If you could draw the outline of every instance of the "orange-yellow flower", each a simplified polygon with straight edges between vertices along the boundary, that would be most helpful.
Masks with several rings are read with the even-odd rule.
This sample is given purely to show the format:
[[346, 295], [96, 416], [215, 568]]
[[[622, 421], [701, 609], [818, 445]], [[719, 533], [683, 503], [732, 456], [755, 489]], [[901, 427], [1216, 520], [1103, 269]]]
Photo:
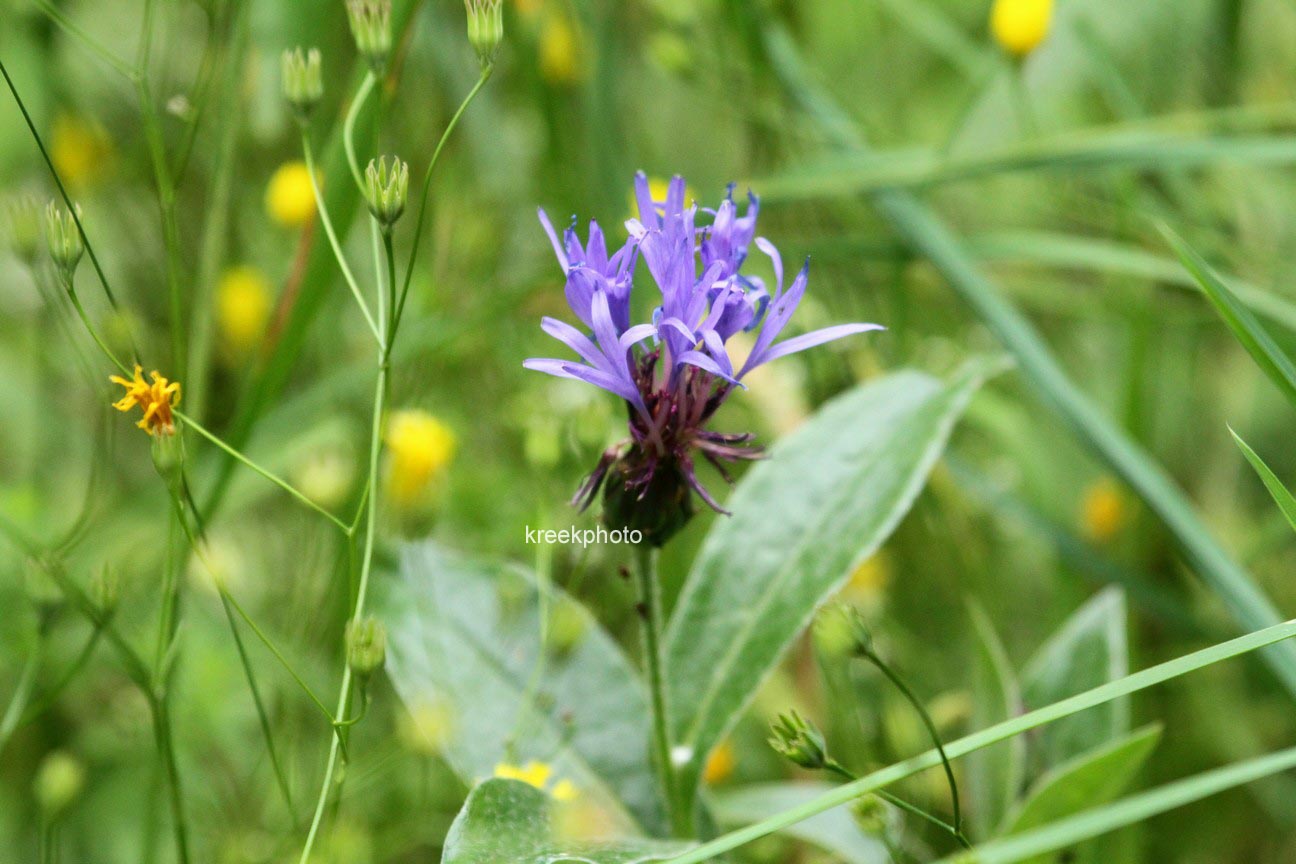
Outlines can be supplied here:
[[111, 376], [110, 381], [126, 388], [126, 394], [112, 406], [123, 413], [137, 406], [143, 407], [143, 417], [136, 426], [152, 435], [171, 435], [175, 432], [173, 406], [179, 403], [181, 396], [181, 386], [179, 382], [171, 382], [155, 370], [151, 372], [151, 383], [145, 381], [140, 364], [135, 364], [133, 379], [129, 380], [120, 376]]

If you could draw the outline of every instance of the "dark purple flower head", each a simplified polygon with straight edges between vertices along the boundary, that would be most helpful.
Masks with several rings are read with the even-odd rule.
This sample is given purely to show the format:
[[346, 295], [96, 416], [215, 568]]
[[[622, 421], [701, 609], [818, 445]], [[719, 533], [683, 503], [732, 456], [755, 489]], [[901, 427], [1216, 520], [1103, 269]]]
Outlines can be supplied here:
[[[653, 201], [645, 174], [634, 178], [639, 217], [627, 220], [627, 242], [610, 258], [601, 228], [591, 221], [587, 243], [582, 247], [573, 224], [560, 240], [543, 209], [539, 215], [565, 273], [567, 302], [587, 332], [552, 318], [542, 319], [542, 328], [576, 353], [581, 360], [528, 359], [524, 367], [593, 384], [622, 398], [628, 405], [630, 438], [607, 451], [575, 499], [583, 509], [604, 488], [606, 519], [641, 531], [658, 546], [691, 516], [691, 491], [719, 512], [725, 512], [696, 477], [695, 460], [700, 454], [728, 479], [723, 463], [758, 457], [751, 435], [709, 431], [707, 424], [732, 390], [755, 368], [771, 360], [845, 336], [882, 328], [874, 324], [840, 324], [777, 342], [804, 294], [808, 278], [808, 261], [786, 287], [781, 257], [772, 243], [755, 235], [759, 200], [752, 194], [741, 217], [730, 193], [717, 209], [701, 211], [705, 224], [698, 226], [698, 206], [685, 204], [685, 180], [673, 177], [665, 201]], [[649, 323], [630, 325], [630, 294], [638, 261], [643, 260], [660, 294]], [[760, 279], [741, 273], [752, 244], [772, 260], [776, 283], [772, 294]], [[735, 369], [726, 344], [740, 331], [755, 331], [755, 343], [742, 367]]]

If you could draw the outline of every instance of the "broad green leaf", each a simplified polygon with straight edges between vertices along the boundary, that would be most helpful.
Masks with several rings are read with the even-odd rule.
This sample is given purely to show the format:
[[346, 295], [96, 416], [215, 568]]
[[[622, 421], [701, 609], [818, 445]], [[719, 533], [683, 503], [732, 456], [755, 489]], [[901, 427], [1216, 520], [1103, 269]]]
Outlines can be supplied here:
[[732, 516], [717, 520], [695, 561], [670, 622], [664, 641], [673, 740], [693, 757], [682, 770], [684, 789], [693, 790], [706, 755], [732, 724], [793, 639], [807, 625], [817, 607], [839, 588], [853, 567], [873, 553], [907, 512], [949, 437], [953, 424], [986, 376], [988, 364], [975, 361], [946, 383], [920, 372], [900, 371], [859, 387], [831, 401], [802, 428], [774, 446], [768, 458], [752, 468], [729, 499]]
[[1163, 226], [1161, 230], [1185, 267], [1194, 277], [1219, 315], [1262, 370], [1292, 403], [1296, 407], [1296, 366], [1281, 348], [1277, 345], [1264, 327], [1224, 283], [1219, 276], [1202, 257], [1174, 232]]
[[[1075, 714], [1232, 658], [1277, 644], [1296, 636], [1296, 621], [1288, 621], [1208, 647], [1140, 671], [1036, 710], [1012, 718], [946, 744], [945, 751], [950, 759], [956, 759]], [[940, 754], [933, 749], [836, 787], [800, 807], [780, 813], [760, 823], [736, 830], [701, 845], [678, 858], [672, 864], [699, 864], [756, 839], [786, 828], [813, 815], [854, 800], [941, 764]]]
[[1160, 739], [1162, 730], [1160, 725], [1151, 725], [1122, 738], [1096, 748], [1052, 769], [1035, 782], [1025, 799], [1010, 817], [1001, 835], [1020, 833], [1111, 801], [1127, 789]]
[[[1022, 676], [1023, 699], [1027, 708], [1037, 708], [1128, 674], [1128, 649], [1126, 631], [1126, 606], [1123, 590], [1112, 587], [1101, 591], [1077, 610], [1039, 650], [1027, 665]], [[1051, 726], [1032, 742], [1032, 750], [1044, 768], [1050, 768], [1128, 732], [1130, 727], [1128, 700], [1115, 700], [1094, 711], [1072, 717]]]
[[[713, 815], [721, 827], [728, 828], [756, 823], [775, 814], [800, 806], [832, 788], [832, 784], [817, 782], [771, 782], [715, 791], [707, 796]], [[788, 827], [784, 833], [827, 850], [849, 864], [888, 864], [891, 858], [886, 846], [879, 838], [864, 832], [850, 812], [850, 805], [846, 804], [811, 817]]]
[[[973, 705], [971, 723], [975, 728], [986, 728], [1022, 713], [1022, 700], [1019, 685], [998, 635], [988, 617], [976, 603], [969, 606], [976, 639], [972, 670], [972, 687]], [[1025, 739], [1015, 738], [970, 755], [967, 766], [967, 789], [975, 833], [982, 836], [992, 833], [1016, 798], [1024, 782], [1025, 770]]]
[[[551, 765], [555, 781], [567, 778], [584, 793], [620, 811], [623, 805], [644, 827], [660, 826], [660, 802], [647, 748], [650, 717], [647, 697], [639, 676], [617, 646], [580, 605], [556, 591], [551, 602], [570, 604], [581, 631], [575, 642], [548, 657], [541, 670], [537, 590], [529, 572], [509, 565], [471, 560], [430, 541], [402, 546], [397, 572], [386, 583], [378, 604], [389, 631], [388, 673], [403, 701], [417, 717], [430, 717], [447, 761], [467, 784], [491, 777], [497, 763], [543, 761]], [[621, 821], [633, 824], [622, 811]]]
[[1039, 828], [979, 845], [970, 851], [942, 859], [936, 864], [1016, 864], [1047, 853], [1069, 848], [1081, 842], [1142, 821], [1224, 791], [1296, 767], [1296, 747], [1202, 773], [1101, 807], [1094, 808]]
[[517, 780], [492, 779], [474, 788], [447, 834], [441, 864], [558, 864], [563, 861], [578, 864], [638, 864], [667, 859], [687, 849], [690, 844], [640, 838], [588, 839], [581, 831], [581, 801], [559, 802], [532, 786]]
[[1290, 525], [1296, 530], [1296, 499], [1279, 479], [1268, 467], [1253, 449], [1248, 445], [1230, 428], [1230, 432], [1243, 454], [1260, 478]]

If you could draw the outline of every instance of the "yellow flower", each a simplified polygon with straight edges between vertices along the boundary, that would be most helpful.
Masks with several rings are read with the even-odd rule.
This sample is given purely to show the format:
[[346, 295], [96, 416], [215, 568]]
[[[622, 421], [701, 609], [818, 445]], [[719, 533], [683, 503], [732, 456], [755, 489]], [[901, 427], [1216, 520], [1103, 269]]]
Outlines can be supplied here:
[[72, 190], [83, 190], [105, 176], [111, 161], [112, 151], [111, 142], [103, 128], [91, 120], [62, 112], [53, 121], [50, 138], [50, 157], [59, 175]]
[[262, 272], [249, 266], [237, 266], [225, 271], [217, 287], [217, 321], [225, 341], [235, 353], [242, 354], [255, 346], [264, 332], [272, 307], [270, 284]]
[[316, 204], [309, 170], [303, 161], [286, 162], [274, 172], [267, 187], [266, 200], [267, 211], [273, 220], [286, 227], [297, 228], [305, 226], [316, 214]]
[[991, 9], [990, 27], [993, 37], [1003, 50], [1019, 58], [1027, 56], [1047, 37], [1051, 26], [1053, 11], [1053, 0], [995, 0]]
[[546, 763], [531, 760], [523, 766], [519, 766], [508, 763], [500, 763], [495, 766], [494, 773], [495, 778], [519, 780], [543, 791], [545, 790], [552, 773], [552, 768]]
[[138, 405], [143, 408], [143, 417], [136, 426], [152, 435], [172, 435], [175, 430], [172, 407], [180, 402], [181, 386], [179, 382], [170, 382], [155, 370], [151, 372], [152, 384], [144, 381], [141, 365], [135, 364], [133, 381], [114, 375], [109, 380], [126, 388], [126, 394], [112, 406], [125, 413]]
[[708, 785], [716, 785], [724, 782], [732, 776], [737, 762], [735, 750], [731, 742], [725, 739], [710, 754], [705, 764], [703, 774], [703, 781]]
[[552, 798], [560, 802], [569, 802], [574, 800], [578, 797], [579, 793], [578, 787], [569, 779], [563, 779], [555, 783], [551, 791]]
[[586, 73], [583, 41], [577, 25], [562, 12], [546, 15], [539, 36], [539, 67], [542, 77], [552, 85], [571, 85], [584, 79]]
[[855, 568], [842, 592], [844, 599], [850, 600], [869, 608], [874, 608], [884, 598], [885, 592], [892, 579], [892, 570], [890, 560], [883, 551], [878, 551]]
[[1085, 537], [1094, 542], [1101, 543], [1107, 542], [1114, 538], [1126, 521], [1127, 516], [1125, 500], [1116, 482], [1111, 477], [1102, 477], [1088, 486], [1084, 491], [1081, 507], [1081, 530]]
[[453, 432], [439, 420], [427, 412], [419, 410], [401, 410], [390, 415], [385, 435], [385, 439], [389, 454], [387, 477], [387, 492], [396, 505], [406, 507], [418, 503], [431, 484], [440, 476], [453, 457], [456, 443]]

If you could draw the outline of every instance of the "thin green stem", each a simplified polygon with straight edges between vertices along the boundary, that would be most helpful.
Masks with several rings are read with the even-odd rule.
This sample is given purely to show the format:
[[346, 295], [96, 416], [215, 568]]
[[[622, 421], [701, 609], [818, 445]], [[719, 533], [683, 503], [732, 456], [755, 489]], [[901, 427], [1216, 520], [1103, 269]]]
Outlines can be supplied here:
[[[955, 759], [1036, 728], [1222, 661], [1251, 652], [1296, 636], [1296, 621], [1287, 621], [1192, 653], [1140, 671], [1046, 706], [1009, 719], [952, 742], [944, 748], [949, 758]], [[929, 769], [942, 764], [941, 753], [934, 749], [863, 776], [800, 805], [702, 844], [683, 854], [670, 859], [668, 864], [700, 864], [729, 851]]]
[[346, 523], [274, 473], [262, 467], [226, 443], [218, 436], [208, 430], [191, 417], [179, 411], [175, 411], [175, 415], [209, 441], [247, 467], [264, 478], [287, 492], [301, 503], [326, 517], [344, 532], [349, 533], [353, 530]]
[[[102, 635], [102, 627], [92, 622], [92, 631], [79, 653], [53, 686], [43, 693], [39, 701], [29, 705], [19, 721], [19, 726], [25, 725], [38, 717], [53, 704], [91, 659]], [[0, 750], [4, 745], [0, 743]]]
[[397, 332], [402, 316], [421, 242], [433, 171], [444, 147], [465, 111], [490, 78], [494, 68], [492, 64], [487, 64], [482, 69], [480, 77], [456, 111], [440, 139], [425, 172], [411, 251], [397, 305], [392, 314], [393, 322], [390, 329], [393, 335]]
[[[381, 429], [386, 400], [389, 368], [384, 357], [379, 369], [374, 401], [369, 460], [368, 500], [369, 504], [364, 549], [362, 555], [360, 579], [351, 620], [358, 620], [363, 616], [375, 544], [377, 517], [377, 495], [373, 487], [376, 481], [381, 445]], [[334, 726], [328, 758], [312, 821], [300, 859], [300, 864], [308, 864], [313, 847], [326, 810], [342, 744], [343, 730]], [[347, 710], [350, 703], [353, 681], [352, 673], [349, 666], [344, 669], [336, 711], [337, 723], [345, 724]]]
[[153, 693], [151, 701], [156, 745], [162, 758], [176, 842], [178, 861], [182, 864], [187, 864], [190, 860], [187, 824], [184, 813], [183, 794], [174, 745], [174, 734], [165, 698]]
[[346, 281], [374, 337], [381, 347], [383, 343], [382, 335], [364, 299], [354, 276], [351, 271], [337, 237], [319, 186], [312, 150], [307, 132], [303, 128], [302, 137], [303, 153], [318, 211], [334, 255]]
[[86, 48], [117, 72], [133, 82], [136, 76], [135, 70], [125, 61], [115, 55], [72, 21], [48, 0], [35, 0], [36, 4], [58, 27], [77, 40]]
[[71, 276], [60, 275], [60, 280], [65, 291], [85, 328], [96, 344], [110, 361], [126, 376], [133, 376], [133, 371], [122, 362], [101, 337], [92, 323], [74, 288]]
[[256, 680], [254, 671], [235, 618], [235, 614], [228, 599], [226, 592], [221, 591], [222, 604], [230, 630], [233, 636], [249, 689], [252, 697], [277, 783], [294, 826], [298, 823], [289, 785], [278, 757], [270, 722]]
[[659, 774], [672, 832], [678, 837], [687, 837], [691, 832], [691, 820], [681, 806], [669, 732], [669, 720], [661, 655], [660, 638], [662, 615], [656, 551], [646, 543], [635, 546], [635, 573], [638, 589], [640, 626], [644, 659], [651, 701], [653, 728], [652, 747]]
[[871, 650], [864, 650], [862, 656], [875, 666], [903, 695], [919, 716], [934, 746], [940, 757], [950, 790], [953, 819], [953, 831], [957, 839], [966, 846], [970, 846], [962, 830], [962, 823], [959, 791], [954, 773], [936, 727], [924, 705], [893, 669]]
[[361, 109], [378, 80], [371, 70], [365, 76], [349, 108], [344, 121], [343, 130], [343, 141], [346, 158], [353, 179], [362, 196], [365, 192], [364, 178], [361, 173], [354, 145], [354, 129]]
[[[931, 813], [885, 790], [880, 789], [873, 793], [879, 798], [903, 811], [922, 819], [949, 833], [965, 848], [970, 849], [972, 845], [960, 830]], [[859, 779], [857, 775], [847, 769], [835, 760], [830, 759], [823, 765], [826, 770], [849, 782], [853, 782]]]
[[27, 659], [5, 713], [0, 721], [0, 753], [2, 753], [18, 726], [33, 689], [45, 641], [44, 626], [38, 630], [36, 644]]

